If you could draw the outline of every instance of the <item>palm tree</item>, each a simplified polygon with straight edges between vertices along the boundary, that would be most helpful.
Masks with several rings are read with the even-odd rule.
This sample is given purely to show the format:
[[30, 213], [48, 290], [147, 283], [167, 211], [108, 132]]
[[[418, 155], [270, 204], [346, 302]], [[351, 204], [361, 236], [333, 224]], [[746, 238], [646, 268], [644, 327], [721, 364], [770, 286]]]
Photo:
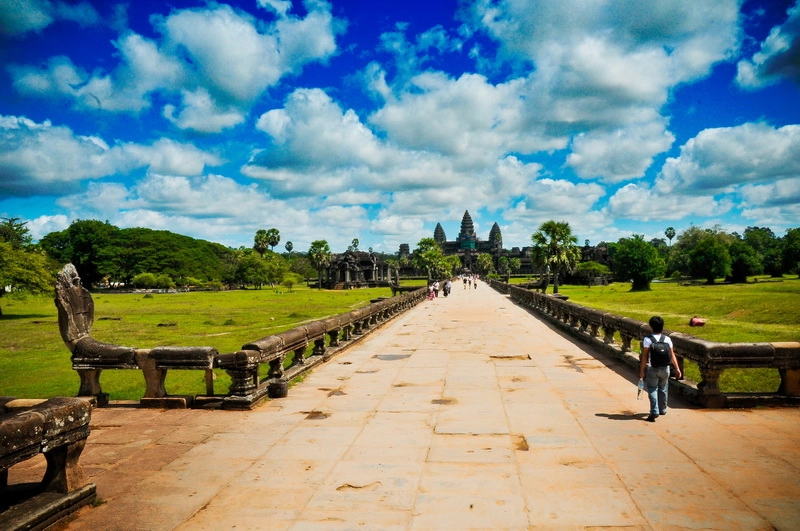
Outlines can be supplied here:
[[543, 223], [531, 237], [535, 250], [535, 255], [543, 267], [549, 266], [553, 273], [553, 285], [554, 293], [558, 293], [558, 275], [560, 271], [571, 272], [576, 266], [580, 258], [580, 251], [577, 245], [577, 237], [573, 235], [568, 222], [551, 220]]
[[325, 240], [317, 240], [312, 243], [308, 253], [308, 258], [313, 267], [317, 270], [319, 279], [318, 288], [321, 289], [322, 285], [322, 271], [330, 265], [332, 256], [328, 242]]
[[280, 235], [279, 230], [275, 228], [272, 228], [266, 231], [267, 240], [272, 250], [274, 251], [274, 247], [280, 242]]
[[293, 249], [293, 244], [291, 241], [287, 241], [285, 245], [285, 248], [288, 253], [291, 253]]
[[265, 229], [261, 229], [256, 232], [254, 240], [254, 244], [253, 249], [260, 254], [262, 258], [268, 247], [269, 243], [268, 237], [268, 233]]
[[674, 228], [670, 226], [665, 231], [665, 235], [668, 239], [670, 243], [670, 247], [671, 245], [671, 240], [675, 237], [676, 233], [675, 229]]

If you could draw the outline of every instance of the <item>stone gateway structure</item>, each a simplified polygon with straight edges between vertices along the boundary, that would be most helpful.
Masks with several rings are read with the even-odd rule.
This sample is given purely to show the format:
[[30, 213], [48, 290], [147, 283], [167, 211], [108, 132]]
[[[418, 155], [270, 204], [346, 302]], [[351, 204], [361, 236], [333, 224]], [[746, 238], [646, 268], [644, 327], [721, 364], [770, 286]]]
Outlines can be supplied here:
[[386, 262], [373, 253], [354, 250], [349, 250], [343, 253], [333, 255], [330, 265], [324, 273], [322, 284], [325, 289], [352, 289], [356, 288], [389, 286], [391, 279], [391, 269]]

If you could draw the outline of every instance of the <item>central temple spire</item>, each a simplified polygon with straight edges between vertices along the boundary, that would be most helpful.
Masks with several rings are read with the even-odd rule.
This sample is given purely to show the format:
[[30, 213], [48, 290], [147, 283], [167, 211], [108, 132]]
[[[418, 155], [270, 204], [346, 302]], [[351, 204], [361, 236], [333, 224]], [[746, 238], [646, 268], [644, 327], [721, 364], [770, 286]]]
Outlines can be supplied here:
[[459, 236], [463, 236], [474, 237], [474, 227], [473, 222], [468, 210], [465, 210], [464, 216], [463, 216], [461, 224], [461, 230]]
[[461, 230], [457, 239], [460, 249], [476, 249], [476, 239], [473, 222], [468, 210], [466, 210], [462, 219], [461, 226]]

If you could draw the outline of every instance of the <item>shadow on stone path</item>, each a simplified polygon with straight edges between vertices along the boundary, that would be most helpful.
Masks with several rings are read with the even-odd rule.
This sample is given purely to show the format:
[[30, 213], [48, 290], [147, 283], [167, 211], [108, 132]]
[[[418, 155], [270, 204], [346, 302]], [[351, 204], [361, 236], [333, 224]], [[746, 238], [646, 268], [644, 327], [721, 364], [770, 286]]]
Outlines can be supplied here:
[[[635, 375], [604, 355], [590, 353], [482, 283], [477, 290], [464, 290], [456, 283], [451, 297], [423, 303], [385, 325], [383, 329], [331, 360], [290, 390], [289, 398], [271, 401], [251, 412], [150, 410], [119, 406], [94, 411], [90, 438], [81, 461], [105, 504], [85, 509], [59, 529], [123, 530], [314, 529], [504, 529], [605, 527], [723, 529], [800, 529], [800, 411], [795, 409], [699, 410], [673, 401], [667, 416], [653, 424], [645, 422], [648, 401], [636, 399]], [[11, 470], [10, 483], [21, 481], [44, 463], [35, 461]]]

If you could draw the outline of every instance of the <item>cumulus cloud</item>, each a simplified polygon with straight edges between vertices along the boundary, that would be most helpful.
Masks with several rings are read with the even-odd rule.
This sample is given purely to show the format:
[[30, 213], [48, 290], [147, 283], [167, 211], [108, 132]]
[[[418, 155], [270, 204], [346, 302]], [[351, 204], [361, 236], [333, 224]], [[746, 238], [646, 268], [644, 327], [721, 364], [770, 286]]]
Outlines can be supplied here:
[[64, 230], [69, 226], [70, 222], [69, 218], [63, 214], [58, 214], [56, 215], [43, 215], [31, 220], [27, 221], [27, 226], [33, 239], [37, 241], [49, 233]]
[[577, 215], [589, 212], [599, 199], [605, 195], [605, 188], [595, 183], [573, 183], [568, 180], [544, 178], [536, 181], [527, 188], [523, 198], [516, 206], [515, 213], [516, 217], [528, 217], [532, 216], [538, 219], [560, 218], [569, 215]]
[[256, 127], [272, 137], [273, 147], [260, 155], [259, 159], [268, 160], [271, 167], [297, 168], [317, 167], [327, 170], [338, 168], [364, 165], [373, 167], [381, 165], [386, 156], [386, 151], [370, 129], [365, 126], [353, 110], [345, 111], [321, 89], [298, 89], [288, 97], [284, 108], [268, 111], [258, 119]]
[[219, 164], [220, 160], [214, 155], [208, 154], [190, 144], [182, 144], [166, 139], [159, 140], [150, 145], [142, 145], [130, 143], [110, 146], [100, 137], [76, 135], [69, 127], [55, 126], [49, 122], [37, 123], [24, 117], [2, 116], [0, 122], [0, 171], [4, 178], [0, 182], [0, 191], [9, 196], [55, 195], [61, 193], [76, 191], [84, 181], [132, 171], [138, 168], [146, 168], [152, 171], [169, 171], [181, 175], [191, 175], [201, 173], [205, 166]]
[[656, 181], [656, 189], [661, 193], [724, 190], [737, 185], [762, 183], [797, 177], [800, 173], [800, 159], [797, 155], [800, 150], [800, 125], [789, 125], [777, 128], [764, 123], [749, 123], [734, 127], [706, 129], [682, 146], [679, 157], [667, 159]]
[[100, 23], [100, 18], [97, 12], [91, 4], [87, 2], [72, 3], [44, 0], [11, 0], [0, 3], [0, 35], [6, 35], [14, 37], [23, 35], [29, 32], [36, 32], [42, 30], [57, 20], [65, 20], [75, 22], [84, 27]]
[[158, 42], [129, 31], [111, 44], [119, 51], [120, 62], [110, 73], [96, 72], [88, 73], [77, 67], [66, 57], [52, 57], [44, 67], [13, 64], [10, 70], [15, 88], [26, 96], [71, 98], [78, 109], [138, 112], [151, 106], [154, 94], [163, 94], [167, 99], [162, 114], [178, 127], [209, 133], [219, 132], [243, 122], [248, 111], [266, 89], [275, 85], [286, 75], [299, 73], [306, 64], [327, 59], [336, 49], [335, 37], [342, 27], [332, 17], [329, 4], [322, 2], [309, 2], [306, 18], [283, 16], [269, 25], [227, 5], [213, 4], [203, 8], [175, 10], [170, 15], [152, 18], [155, 27], [162, 37]]
[[411, 218], [402, 216], [390, 215], [383, 211], [378, 214], [370, 223], [370, 229], [374, 234], [398, 236], [403, 237], [422, 232], [423, 228], [423, 223], [421, 219], [415, 217]]
[[524, 108], [524, 80], [514, 80], [493, 86], [483, 75], [465, 74], [455, 80], [440, 72], [428, 72], [416, 76], [408, 89], [370, 116], [370, 122], [385, 132], [389, 140], [406, 149], [432, 151], [451, 158], [460, 167], [491, 164], [499, 157], [515, 152], [528, 153], [536, 151], [563, 147], [565, 139], [545, 139], [520, 119]]
[[608, 201], [608, 214], [616, 219], [625, 219], [641, 221], [656, 221], [682, 219], [688, 217], [698, 217], [702, 218], [710, 216], [721, 215], [729, 211], [732, 206], [730, 199], [722, 198], [717, 200], [712, 194], [672, 193], [665, 193], [647, 185], [639, 184], [629, 184], [619, 189]]
[[748, 89], [755, 89], [778, 82], [782, 79], [789, 79], [800, 85], [800, 4], [796, 4], [787, 11], [788, 19], [781, 25], [773, 28], [765, 40], [761, 43], [759, 51], [755, 53], [751, 59], [744, 59], [738, 63], [736, 80], [739, 86]]
[[577, 135], [571, 144], [572, 151], [567, 157], [567, 164], [574, 169], [577, 175], [585, 179], [598, 178], [609, 183], [615, 183], [643, 176], [652, 163], [655, 155], [667, 151], [674, 141], [674, 136], [666, 130], [662, 122], [646, 123], [635, 127], [621, 128], [611, 131], [599, 130]]

